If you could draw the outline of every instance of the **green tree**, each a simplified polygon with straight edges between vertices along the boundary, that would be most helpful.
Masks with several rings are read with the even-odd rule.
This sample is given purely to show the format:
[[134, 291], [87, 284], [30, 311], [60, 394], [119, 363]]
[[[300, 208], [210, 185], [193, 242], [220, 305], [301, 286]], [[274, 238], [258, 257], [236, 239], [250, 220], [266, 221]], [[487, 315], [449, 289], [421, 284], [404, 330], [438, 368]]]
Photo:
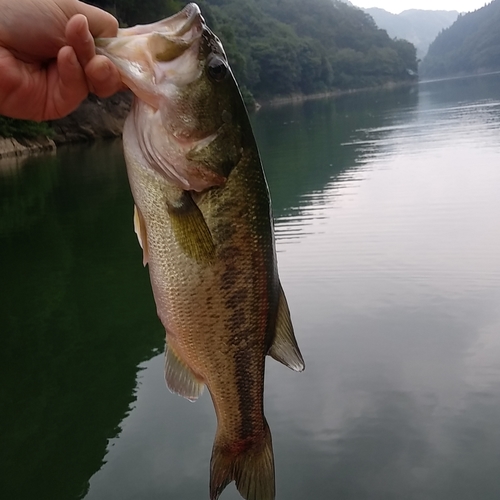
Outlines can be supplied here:
[[452, 76], [500, 70], [500, 32], [498, 28], [500, 24], [500, 0], [495, 0], [482, 8], [473, 12], [459, 16], [456, 22], [447, 29], [442, 31], [431, 45], [427, 55], [422, 62], [421, 67], [422, 74], [427, 77], [435, 77]]

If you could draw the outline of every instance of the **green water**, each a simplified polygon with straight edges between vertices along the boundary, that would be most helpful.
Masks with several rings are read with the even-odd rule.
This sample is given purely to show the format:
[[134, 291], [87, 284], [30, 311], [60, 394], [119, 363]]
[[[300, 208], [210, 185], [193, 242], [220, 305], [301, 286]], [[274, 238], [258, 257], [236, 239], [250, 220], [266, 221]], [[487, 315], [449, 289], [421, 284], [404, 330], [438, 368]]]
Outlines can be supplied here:
[[[500, 79], [499, 75], [426, 84], [396, 91], [375, 92], [262, 110], [253, 119], [273, 199], [280, 271], [307, 371], [298, 375], [269, 359], [266, 379], [266, 414], [273, 434], [278, 497], [282, 499], [397, 500], [497, 500], [500, 496], [500, 201]], [[163, 330], [157, 318], [148, 278], [132, 226], [132, 204], [119, 142], [61, 148], [57, 155], [0, 163], [0, 497], [17, 500], [60, 500], [208, 499], [208, 467], [216, 422], [208, 395], [194, 405], [168, 392], [163, 381]], [[220, 499], [240, 498], [231, 485]]]

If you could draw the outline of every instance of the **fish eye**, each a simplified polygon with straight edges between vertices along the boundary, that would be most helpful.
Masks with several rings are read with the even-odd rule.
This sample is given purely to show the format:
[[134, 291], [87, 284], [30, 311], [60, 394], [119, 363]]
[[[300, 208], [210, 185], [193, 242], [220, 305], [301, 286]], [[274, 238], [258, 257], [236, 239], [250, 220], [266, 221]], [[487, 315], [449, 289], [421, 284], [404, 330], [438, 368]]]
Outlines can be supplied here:
[[224, 80], [228, 73], [228, 69], [226, 63], [221, 58], [217, 57], [213, 57], [208, 63], [207, 68], [208, 75], [212, 80], [216, 82], [220, 82]]

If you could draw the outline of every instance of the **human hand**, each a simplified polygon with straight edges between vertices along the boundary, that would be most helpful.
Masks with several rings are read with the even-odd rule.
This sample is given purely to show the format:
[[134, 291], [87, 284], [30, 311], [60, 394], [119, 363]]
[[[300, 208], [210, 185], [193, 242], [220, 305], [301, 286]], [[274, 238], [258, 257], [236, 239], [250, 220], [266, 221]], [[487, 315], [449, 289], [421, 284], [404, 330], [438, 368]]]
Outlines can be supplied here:
[[118, 26], [116, 19], [105, 11], [76, 0], [0, 0], [0, 114], [16, 118], [38, 120], [48, 120], [63, 117], [75, 109], [90, 91], [101, 97], [108, 97], [122, 88], [120, 77], [116, 68], [106, 57], [95, 54], [94, 37], [116, 37]]

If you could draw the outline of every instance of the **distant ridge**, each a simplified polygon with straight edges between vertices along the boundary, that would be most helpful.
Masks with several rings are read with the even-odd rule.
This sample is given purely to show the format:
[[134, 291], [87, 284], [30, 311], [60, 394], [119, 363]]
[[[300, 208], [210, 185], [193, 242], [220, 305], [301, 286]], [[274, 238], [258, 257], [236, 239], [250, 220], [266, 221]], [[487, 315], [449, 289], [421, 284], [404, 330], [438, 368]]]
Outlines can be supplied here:
[[456, 76], [500, 71], [500, 0], [493, 0], [491, 3], [471, 13], [460, 15], [454, 24], [439, 34], [435, 41], [431, 45], [427, 55], [421, 65], [421, 75], [427, 78]]
[[377, 8], [362, 9], [367, 13], [372, 16], [378, 27], [386, 30], [389, 35], [393, 38], [405, 39], [414, 44], [417, 50], [417, 57], [421, 59], [425, 56], [431, 44], [442, 30], [449, 27], [455, 22], [459, 15], [459, 11], [439, 11], [414, 9], [406, 10], [398, 14], [393, 14], [383, 9]]

